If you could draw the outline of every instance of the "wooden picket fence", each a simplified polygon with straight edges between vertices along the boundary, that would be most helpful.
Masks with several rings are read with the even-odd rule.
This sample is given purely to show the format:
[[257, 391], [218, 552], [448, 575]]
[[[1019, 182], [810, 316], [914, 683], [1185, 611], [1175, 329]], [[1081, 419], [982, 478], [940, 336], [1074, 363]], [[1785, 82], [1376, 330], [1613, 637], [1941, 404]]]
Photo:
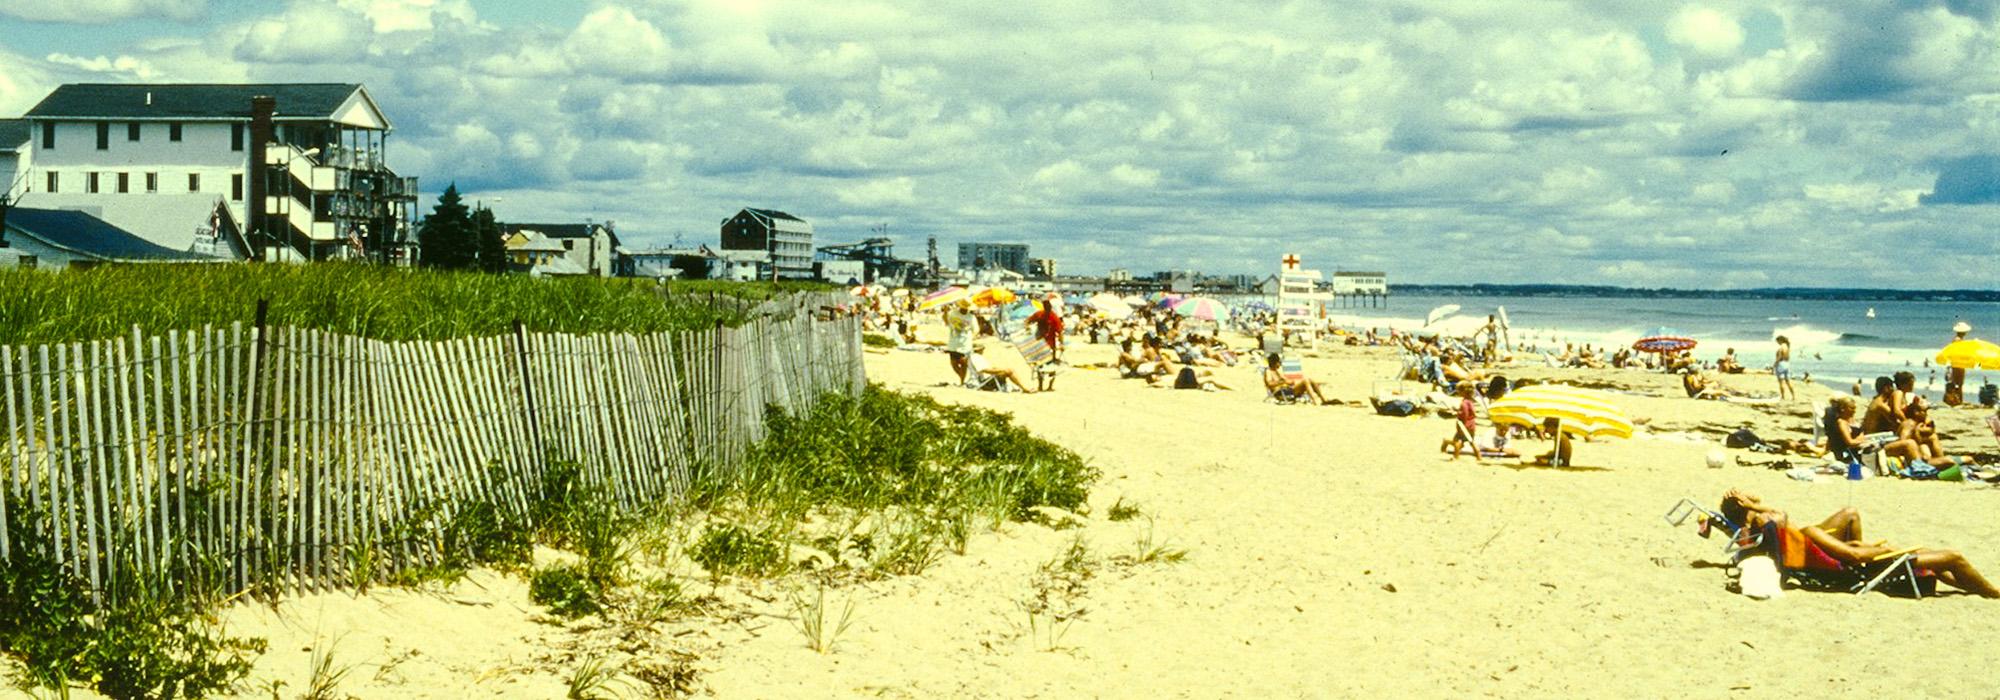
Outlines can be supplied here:
[[750, 445], [764, 436], [764, 406], [807, 412], [824, 392], [859, 393], [864, 386], [858, 324], [851, 319], [817, 320], [808, 312], [823, 299], [805, 296], [765, 303], [756, 320], [739, 327], [675, 333], [572, 335], [530, 333], [430, 342], [388, 342], [297, 328], [212, 328], [90, 342], [0, 348], [1, 465], [0, 523], [0, 555], [12, 559], [21, 537], [36, 537], [96, 593], [127, 580], [187, 581], [188, 572], [203, 572], [205, 589], [226, 592], [352, 585], [354, 556], [369, 556], [384, 573], [440, 561], [441, 530], [460, 509], [484, 504], [510, 516], [525, 516], [551, 458], [577, 463], [584, 482], [605, 488], [625, 508], [681, 495], [699, 470], [738, 468]]

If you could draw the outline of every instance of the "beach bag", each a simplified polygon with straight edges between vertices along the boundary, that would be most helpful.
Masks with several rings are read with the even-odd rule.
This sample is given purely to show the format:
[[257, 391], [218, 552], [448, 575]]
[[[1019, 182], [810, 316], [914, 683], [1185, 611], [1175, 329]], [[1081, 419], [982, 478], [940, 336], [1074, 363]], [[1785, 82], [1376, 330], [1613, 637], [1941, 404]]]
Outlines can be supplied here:
[[1381, 415], [1401, 417], [1408, 416], [1417, 411], [1417, 406], [1410, 401], [1402, 399], [1396, 399], [1383, 402], [1377, 406], [1377, 412]]
[[1978, 395], [1980, 404], [1987, 407], [1992, 407], [2000, 403], [2000, 385], [1989, 384], [1982, 385]]
[[1733, 432], [1725, 438], [1725, 447], [1740, 449], [1752, 448], [1763, 445], [1763, 441], [1752, 431], [1746, 427]]

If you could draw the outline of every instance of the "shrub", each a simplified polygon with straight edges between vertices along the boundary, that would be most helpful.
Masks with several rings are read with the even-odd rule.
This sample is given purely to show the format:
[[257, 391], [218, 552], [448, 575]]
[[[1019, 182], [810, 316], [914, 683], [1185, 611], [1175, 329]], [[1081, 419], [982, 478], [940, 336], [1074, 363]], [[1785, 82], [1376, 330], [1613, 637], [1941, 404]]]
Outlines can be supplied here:
[[735, 575], [770, 576], [782, 573], [786, 564], [783, 549], [780, 544], [764, 534], [752, 532], [734, 523], [706, 529], [689, 556], [713, 576]]
[[578, 617], [599, 612], [604, 608], [599, 598], [599, 588], [591, 583], [582, 566], [566, 564], [536, 570], [530, 579], [530, 597], [535, 603], [548, 607], [552, 613], [564, 617]]

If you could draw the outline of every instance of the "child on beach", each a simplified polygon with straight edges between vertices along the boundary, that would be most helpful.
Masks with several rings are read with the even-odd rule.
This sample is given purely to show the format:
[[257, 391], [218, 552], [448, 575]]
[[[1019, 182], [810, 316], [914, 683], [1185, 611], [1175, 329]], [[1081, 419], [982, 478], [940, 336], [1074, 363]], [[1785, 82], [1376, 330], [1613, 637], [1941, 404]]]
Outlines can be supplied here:
[[1450, 460], [1456, 460], [1462, 447], [1468, 448], [1476, 460], [1480, 455], [1479, 449], [1474, 440], [1477, 414], [1477, 407], [1474, 402], [1475, 386], [1472, 382], [1462, 382], [1457, 385], [1457, 394], [1461, 401], [1457, 411], [1454, 427], [1454, 434], [1441, 445], [1441, 451], [1450, 452]]

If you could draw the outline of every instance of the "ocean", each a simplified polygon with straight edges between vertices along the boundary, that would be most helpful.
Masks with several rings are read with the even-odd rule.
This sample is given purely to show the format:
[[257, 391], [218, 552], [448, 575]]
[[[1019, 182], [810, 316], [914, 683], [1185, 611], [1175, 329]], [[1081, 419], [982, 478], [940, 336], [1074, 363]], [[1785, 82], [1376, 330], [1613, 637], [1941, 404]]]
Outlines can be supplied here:
[[[1775, 336], [1787, 336], [1793, 347], [1792, 371], [1796, 380], [1808, 372], [1815, 382], [1846, 389], [1859, 378], [1870, 393], [1874, 378], [1906, 370], [1916, 374], [1918, 388], [1934, 396], [1942, 391], [1944, 371], [1929, 361], [1952, 337], [1952, 325], [1962, 320], [1972, 325], [1972, 338], [2000, 339], [2000, 303], [1974, 302], [1872, 301], [1592, 297], [1391, 295], [1384, 308], [1328, 308], [1328, 315], [1348, 327], [1412, 330], [1423, 326], [1427, 312], [1444, 305], [1457, 304], [1462, 308], [1440, 324], [1448, 333], [1464, 334], [1484, 324], [1486, 317], [1504, 308], [1511, 323], [1511, 338], [1516, 347], [1527, 344], [1559, 353], [1564, 343], [1588, 344], [1601, 348], [1626, 347], [1658, 326], [1675, 328], [1700, 342], [1693, 354], [1704, 360], [1715, 360], [1732, 347], [1745, 367], [1768, 370], [1775, 354]], [[2000, 372], [1974, 370], [1969, 374], [1967, 395], [1970, 399], [1983, 382], [2000, 379]]]

